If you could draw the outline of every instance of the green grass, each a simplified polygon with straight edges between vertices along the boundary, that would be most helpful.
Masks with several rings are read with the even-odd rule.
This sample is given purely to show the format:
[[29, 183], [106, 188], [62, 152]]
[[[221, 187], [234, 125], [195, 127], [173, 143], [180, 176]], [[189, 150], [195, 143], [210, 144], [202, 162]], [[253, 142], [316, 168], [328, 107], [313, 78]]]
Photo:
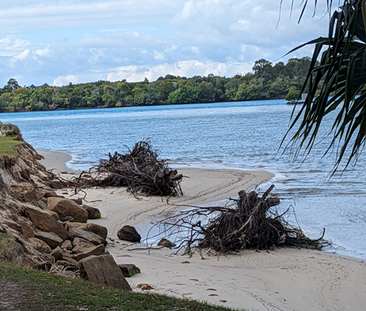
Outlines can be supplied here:
[[14, 146], [24, 143], [21, 141], [17, 141], [12, 139], [14, 138], [7, 136], [0, 136], [0, 156], [11, 156], [9, 157], [15, 156]]
[[110, 289], [82, 280], [72, 280], [49, 273], [23, 268], [8, 262], [0, 261], [0, 282], [2, 278], [17, 284], [20, 288], [17, 290], [26, 293], [27, 300], [22, 302], [20, 311], [25, 310], [29, 311], [52, 310], [56, 311], [71, 310], [86, 310], [90, 311], [97, 310], [124, 310], [128, 311], [147, 310], [165, 311], [178, 310], [206, 311], [211, 310], [231, 310], [222, 307], [218, 307], [204, 304], [194, 301], [183, 300], [155, 294], [144, 294], [125, 292], [118, 290]]

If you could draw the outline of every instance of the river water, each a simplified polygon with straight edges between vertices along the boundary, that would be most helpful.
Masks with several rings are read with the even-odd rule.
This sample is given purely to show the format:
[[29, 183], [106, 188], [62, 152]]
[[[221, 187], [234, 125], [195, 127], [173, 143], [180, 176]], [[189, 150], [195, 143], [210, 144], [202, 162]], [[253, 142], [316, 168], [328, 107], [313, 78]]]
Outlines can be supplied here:
[[363, 155], [359, 158], [357, 164], [349, 167], [343, 174], [338, 173], [329, 180], [329, 174], [332, 170], [337, 150], [331, 150], [327, 156], [322, 157], [330, 140], [326, 135], [331, 123], [331, 119], [326, 119], [318, 141], [309, 156], [299, 158], [295, 162], [291, 151], [278, 150], [282, 139], [289, 126], [293, 106], [286, 105], [284, 100], [224, 103], [176, 105], [106, 109], [13, 113], [0, 114], [0, 122], [18, 124], [25, 140], [37, 149], [66, 152], [72, 156], [72, 160], [66, 164], [73, 169], [87, 169], [110, 152], [127, 153], [126, 146], [132, 148], [135, 142], [148, 139], [162, 158], [169, 159], [173, 165], [196, 167], [249, 169], [270, 171], [276, 175], [272, 181], [276, 186], [275, 191], [282, 199], [281, 207], [285, 209], [293, 205], [298, 223], [309, 236], [315, 238], [326, 228], [325, 238], [331, 242], [333, 246], [325, 250], [345, 255], [366, 259], [366, 180], [366, 164]]

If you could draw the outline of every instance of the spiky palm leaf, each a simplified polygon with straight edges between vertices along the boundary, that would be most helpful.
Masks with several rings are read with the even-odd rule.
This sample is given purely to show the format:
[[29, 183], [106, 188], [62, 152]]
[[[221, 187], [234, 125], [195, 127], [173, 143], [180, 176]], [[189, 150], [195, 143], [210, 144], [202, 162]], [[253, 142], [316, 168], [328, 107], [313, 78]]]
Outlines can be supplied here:
[[[334, 135], [329, 147], [339, 143], [339, 151], [333, 173], [337, 170], [344, 156], [348, 156], [346, 168], [364, 145], [366, 140], [366, 35], [364, 22], [366, 15], [366, 0], [357, 1], [344, 1], [344, 5], [332, 15], [329, 25], [329, 37], [321, 37], [294, 48], [290, 53], [307, 45], [315, 45], [311, 63], [307, 77], [301, 92], [303, 94], [308, 87], [308, 94], [304, 104], [298, 112], [293, 112], [290, 128], [285, 137], [289, 135], [290, 131], [296, 129], [295, 134], [292, 134], [291, 142], [296, 143], [308, 152], [312, 149], [321, 124], [325, 116], [334, 111], [336, 116], [330, 132]], [[331, 5], [331, 1], [326, 3]]]

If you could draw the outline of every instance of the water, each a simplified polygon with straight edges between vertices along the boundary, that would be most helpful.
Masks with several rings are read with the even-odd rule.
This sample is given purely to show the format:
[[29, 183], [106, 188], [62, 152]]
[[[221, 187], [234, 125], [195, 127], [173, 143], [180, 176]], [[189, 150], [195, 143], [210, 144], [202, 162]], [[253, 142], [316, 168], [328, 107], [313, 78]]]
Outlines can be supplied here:
[[[325, 237], [333, 243], [333, 247], [327, 250], [346, 255], [366, 259], [366, 242], [364, 238], [366, 231], [365, 183], [366, 167], [364, 158], [360, 157], [357, 166], [351, 166], [344, 174], [337, 174], [329, 180], [329, 174], [333, 167], [336, 151], [331, 151], [328, 156], [322, 157], [331, 137], [327, 137], [317, 143], [309, 156], [294, 163], [291, 152], [278, 152], [281, 141], [288, 128], [293, 107], [285, 104], [285, 100], [272, 100], [229, 103], [202, 104], [86, 110], [15, 113], [0, 114], [0, 122], [17, 124], [22, 132], [23, 138], [35, 148], [40, 149], [66, 152], [72, 155], [72, 159], [67, 165], [74, 169], [87, 169], [109, 153], [116, 151], [123, 153], [127, 151], [126, 146], [133, 147], [134, 143], [141, 140], [150, 140], [161, 156], [180, 166], [268, 170], [275, 174], [276, 191], [283, 200], [282, 207], [295, 206], [297, 219], [303, 230], [312, 237], [319, 236], [323, 228], [327, 229]], [[325, 136], [331, 124], [330, 120], [326, 120], [320, 137]]]

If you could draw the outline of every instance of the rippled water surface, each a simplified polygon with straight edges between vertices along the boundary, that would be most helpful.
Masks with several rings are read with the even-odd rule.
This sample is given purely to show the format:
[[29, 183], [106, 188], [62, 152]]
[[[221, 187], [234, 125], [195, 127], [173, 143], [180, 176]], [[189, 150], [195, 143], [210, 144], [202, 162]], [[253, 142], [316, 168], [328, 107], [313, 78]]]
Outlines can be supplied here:
[[325, 125], [320, 137], [324, 137], [314, 147], [310, 155], [300, 161], [294, 162], [291, 152], [277, 152], [282, 139], [288, 128], [293, 107], [285, 104], [283, 100], [243, 102], [125, 108], [0, 114], [0, 122], [17, 124], [22, 132], [23, 138], [37, 149], [60, 151], [70, 153], [73, 159], [67, 165], [73, 169], [88, 168], [109, 153], [116, 151], [123, 153], [127, 151], [125, 146], [132, 147], [135, 142], [148, 139], [158, 151], [161, 157], [170, 159], [174, 164], [198, 167], [234, 168], [245, 169], [261, 169], [273, 172], [276, 176], [273, 180], [276, 186], [276, 190], [283, 199], [282, 207], [294, 205], [299, 223], [308, 234], [316, 238], [325, 227], [326, 231], [325, 238], [333, 242], [333, 246], [329, 251], [366, 259], [366, 207], [365, 201], [366, 189], [365, 185], [366, 167], [364, 157], [361, 156], [356, 166], [352, 166], [342, 174], [337, 174], [329, 180], [329, 174], [333, 166], [336, 150], [331, 150], [329, 155], [322, 157], [330, 138], [325, 136], [331, 124], [329, 120], [325, 120]]

